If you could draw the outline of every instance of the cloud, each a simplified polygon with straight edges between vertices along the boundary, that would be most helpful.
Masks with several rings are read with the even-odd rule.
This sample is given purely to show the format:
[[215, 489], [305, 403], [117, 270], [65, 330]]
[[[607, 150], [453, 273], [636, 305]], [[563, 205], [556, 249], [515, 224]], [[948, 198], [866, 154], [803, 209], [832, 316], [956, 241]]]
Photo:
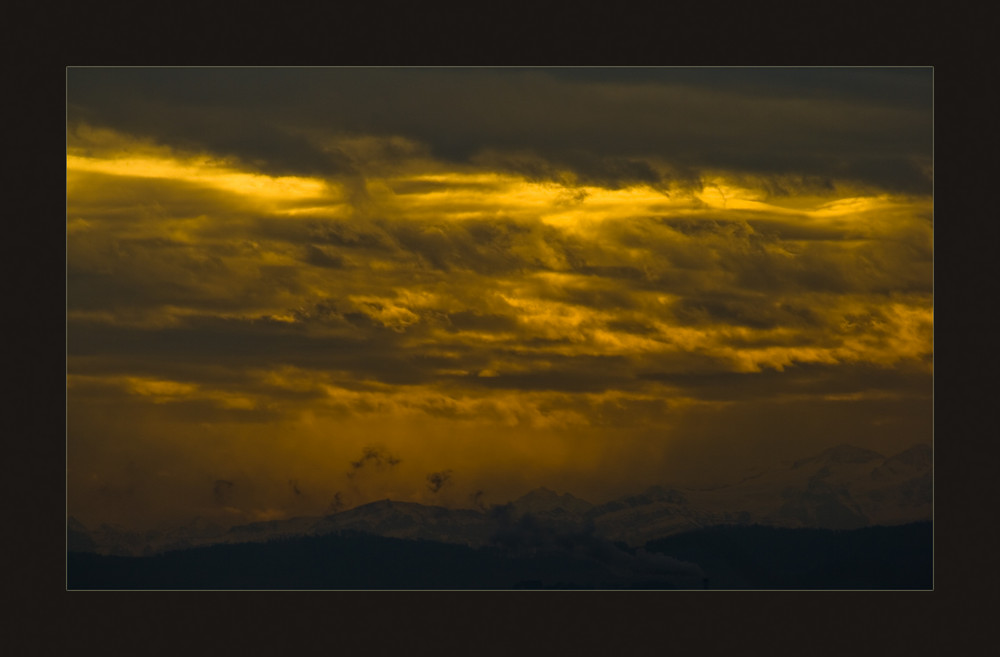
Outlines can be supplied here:
[[436, 472], [428, 474], [426, 478], [428, 489], [433, 493], [439, 492], [443, 486], [449, 482], [451, 478], [451, 470], [443, 470], [445, 471]]
[[[612, 186], [663, 180], [655, 156], [668, 153], [674, 170], [731, 169], [767, 174], [796, 173], [870, 181], [896, 191], [928, 191], [929, 180], [916, 160], [930, 159], [931, 69], [811, 69], [800, 73], [790, 69], [720, 70], [662, 68], [628, 80], [628, 71], [615, 78], [555, 69], [363, 69], [341, 68], [283, 69], [122, 69], [76, 68], [68, 71], [69, 114], [71, 125], [79, 121], [115, 126], [159, 143], [185, 143], [273, 173], [330, 176], [355, 173], [351, 147], [334, 147], [337, 135], [366, 134], [426, 145], [428, 154], [461, 164], [489, 151], [537, 154], [536, 172], [573, 170], [581, 179]], [[413, 148], [381, 148], [382, 158], [412, 157]], [[512, 163], [509, 167], [522, 174], [529, 171]], [[363, 154], [367, 160], [379, 152], [368, 149]]]
[[477, 508], [483, 511], [487, 511], [488, 508], [483, 501], [484, 491], [482, 490], [477, 490], [470, 495], [470, 500], [473, 505]]
[[325, 250], [317, 246], [309, 245], [306, 250], [306, 256], [305, 261], [310, 264], [322, 267], [334, 269], [338, 269], [344, 267], [344, 260], [341, 256], [328, 254]]
[[232, 492], [235, 485], [232, 481], [218, 479], [213, 483], [213, 495], [217, 503], [224, 505], [229, 504]]
[[339, 512], [345, 509], [346, 505], [343, 499], [341, 491], [337, 491], [334, 495], [333, 499], [326, 510], [326, 514], [331, 515]]
[[381, 470], [398, 465], [401, 461], [398, 457], [394, 456], [380, 446], [368, 446], [364, 448], [363, 453], [360, 459], [351, 462], [351, 468], [347, 476], [351, 478], [355, 477], [358, 472], [367, 467], [372, 467], [377, 470]]

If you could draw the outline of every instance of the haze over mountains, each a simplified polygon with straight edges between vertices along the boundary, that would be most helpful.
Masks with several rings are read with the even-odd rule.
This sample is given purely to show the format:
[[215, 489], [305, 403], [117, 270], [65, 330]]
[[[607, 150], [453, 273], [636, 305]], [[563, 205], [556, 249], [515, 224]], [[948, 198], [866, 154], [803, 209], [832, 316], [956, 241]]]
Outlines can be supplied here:
[[450, 508], [389, 500], [378, 501], [329, 515], [299, 517], [227, 527], [199, 519], [170, 531], [133, 532], [106, 525], [90, 529], [71, 517], [67, 526], [68, 551], [135, 556], [224, 543], [251, 543], [298, 536], [318, 536], [347, 532], [405, 539], [419, 539], [477, 547], [493, 545], [522, 549], [557, 543], [560, 536], [584, 537], [600, 544], [623, 543], [634, 549], [654, 540], [698, 529], [723, 525], [760, 525], [789, 528], [855, 529], [870, 526], [902, 525], [932, 518], [932, 448], [921, 443], [889, 458], [868, 449], [845, 444], [779, 467], [750, 472], [739, 481], [708, 488], [678, 488], [661, 485], [598, 504], [540, 487], [506, 504], [483, 509]]

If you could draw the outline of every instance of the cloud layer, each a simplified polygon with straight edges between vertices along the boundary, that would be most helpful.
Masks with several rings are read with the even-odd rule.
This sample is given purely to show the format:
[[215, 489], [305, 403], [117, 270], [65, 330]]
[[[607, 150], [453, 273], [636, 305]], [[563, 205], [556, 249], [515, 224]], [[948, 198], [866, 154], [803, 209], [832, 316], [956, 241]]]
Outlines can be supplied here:
[[[721, 468], [810, 452], [847, 439], [889, 452], [929, 438], [932, 360], [933, 205], [930, 195], [930, 73], [924, 69], [637, 69], [70, 69], [68, 77], [67, 224], [70, 500], [79, 517], [130, 518], [130, 509], [151, 508], [161, 516], [220, 512], [262, 517], [336, 499], [338, 506], [386, 497], [466, 504], [477, 491], [518, 494], [533, 484], [559, 482], [583, 494], [616, 491], [638, 479], [709, 478]], [[100, 490], [126, 490], [112, 503]]]

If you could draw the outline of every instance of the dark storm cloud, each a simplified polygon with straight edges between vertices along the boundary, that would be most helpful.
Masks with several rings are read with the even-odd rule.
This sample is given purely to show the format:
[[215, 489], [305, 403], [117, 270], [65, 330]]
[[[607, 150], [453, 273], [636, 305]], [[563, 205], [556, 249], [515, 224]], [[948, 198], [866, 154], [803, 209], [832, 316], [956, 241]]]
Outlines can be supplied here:
[[[537, 219], [514, 219], [499, 217], [469, 218], [458, 222], [442, 218], [439, 211], [432, 209], [429, 216], [414, 216], [414, 210], [399, 218], [357, 216], [350, 219], [317, 218], [304, 223], [291, 223], [284, 219], [259, 219], [253, 231], [258, 235], [302, 245], [306, 252], [305, 262], [322, 266], [340, 266], [353, 259], [361, 263], [385, 260], [410, 269], [417, 267], [441, 273], [468, 271], [489, 276], [514, 274], [537, 269], [550, 269], [541, 259], [551, 255], [558, 260], [573, 260], [573, 240]], [[478, 212], [483, 211], [482, 201], [471, 206]]]
[[[923, 110], [931, 109], [931, 100], [927, 92], [933, 70], [927, 67], [899, 68], [876, 67], [854, 68], [820, 67], [736, 68], [714, 67], [679, 68], [647, 67], [624, 68], [614, 67], [545, 69], [555, 78], [593, 83], [640, 84], [673, 84], [691, 86], [708, 86], [750, 96], [785, 98], [813, 98], [817, 99], [850, 98], [892, 106]], [[532, 69], [509, 69], [514, 72]]]
[[217, 310], [240, 309], [286, 292], [299, 290], [296, 270], [290, 267], [254, 264], [243, 268], [238, 260], [253, 258], [253, 245], [237, 242], [224, 245], [181, 243], [166, 239], [122, 237], [112, 231], [87, 231], [69, 239], [67, 268], [68, 304], [69, 310], [114, 308], [133, 310], [163, 305], [170, 305]]
[[181, 358], [187, 360], [212, 359], [215, 363], [241, 367], [273, 367], [289, 365], [311, 369], [346, 369], [393, 382], [419, 382], [423, 377], [413, 354], [391, 346], [397, 339], [393, 331], [337, 336], [312, 336], [299, 326], [262, 318], [232, 319], [208, 317], [190, 317], [178, 327], [146, 328], [100, 325], [87, 322], [72, 323], [68, 332], [68, 353], [72, 356], [94, 356], [129, 357], [157, 361]]
[[426, 478], [428, 488], [432, 493], [436, 493], [440, 491], [442, 487], [446, 485], [451, 480], [451, 470], [443, 470], [445, 471], [436, 472], [428, 474]]
[[626, 319], [624, 320], [612, 320], [607, 323], [608, 330], [620, 333], [643, 336], [657, 334], [657, 329], [646, 322]]
[[[521, 176], [530, 181], [566, 181], [566, 171], [572, 172], [576, 184], [600, 186], [611, 189], [618, 189], [632, 185], [644, 184], [665, 191], [672, 184], [687, 188], [700, 185], [698, 171], [690, 167], [681, 168], [650, 156], [627, 157], [602, 155], [598, 152], [588, 151], [580, 147], [567, 146], [544, 151], [536, 147], [531, 150], [509, 151], [490, 148], [478, 153], [469, 159], [477, 165]], [[584, 200], [584, 196], [571, 197], [575, 200]]]
[[765, 401], [796, 396], [817, 398], [827, 395], [873, 394], [884, 393], [917, 399], [925, 399], [931, 394], [932, 380], [930, 373], [916, 366], [900, 365], [894, 368], [880, 367], [865, 363], [822, 364], [818, 363], [799, 363], [781, 370], [767, 369], [756, 372], [711, 371], [704, 368], [695, 371], [669, 373], [648, 371], [637, 374], [639, 378], [669, 384], [698, 399], [720, 401]]
[[771, 174], [792, 173], [863, 180], [895, 190], [929, 191], [931, 69], [674, 69], [622, 74], [566, 70], [442, 69], [97, 69], [76, 68], [68, 70], [69, 120], [114, 125], [125, 131], [232, 155], [270, 172], [333, 175], [354, 171], [350, 158], [314, 135], [353, 133], [401, 135], [429, 145], [435, 157], [464, 162], [491, 153], [528, 153], [555, 169], [569, 167], [585, 179], [616, 185], [670, 178], [669, 170], [724, 168]]
[[[249, 379], [247, 372], [290, 366], [312, 371], [338, 373], [337, 378], [350, 377], [340, 383], [353, 388], [367, 380], [393, 384], [414, 384], [455, 377], [435, 374], [438, 369], [486, 368], [492, 355], [474, 346], [442, 339], [434, 344], [434, 352], [404, 341], [405, 336], [385, 328], [363, 313], [338, 313], [329, 303], [298, 311], [299, 321], [293, 324], [262, 318], [219, 318], [208, 316], [189, 316], [168, 327], [141, 327], [70, 320], [67, 337], [68, 353], [76, 373], [93, 375], [124, 374], [200, 382], [232, 389], [248, 388], [277, 402], [319, 400], [327, 395], [318, 387], [289, 389]], [[448, 330], [487, 330], [512, 331], [518, 323], [507, 316], [478, 318], [471, 313], [457, 317], [457, 326], [450, 326], [448, 318], [440, 319], [440, 328]], [[316, 334], [310, 331], [311, 323], [319, 323], [327, 332]], [[506, 358], [521, 359], [517, 352], [496, 352]], [[530, 363], [539, 357], [525, 355]]]
[[760, 214], [743, 213], [743, 218], [717, 219], [711, 215], [697, 220], [670, 218], [637, 218], [627, 223], [606, 226], [602, 233], [605, 249], [619, 245], [648, 253], [650, 260], [642, 279], [635, 280], [632, 286], [659, 287], [673, 292], [690, 293], [708, 287], [729, 287], [741, 290], [771, 293], [822, 292], [850, 293], [930, 292], [932, 259], [930, 226], [911, 225], [884, 236], [863, 234], [865, 223], [857, 227], [811, 228], [809, 220], [799, 220], [806, 228], [790, 229], [809, 232], [805, 242], [798, 242], [802, 235], [784, 238], [774, 227], [787, 225], [781, 220], [769, 219], [760, 231], [744, 217], [760, 218]]
[[487, 275], [518, 273], [527, 269], [546, 268], [538, 258], [543, 250], [551, 249], [559, 256], [564, 252], [564, 237], [556, 230], [536, 220], [518, 221], [500, 218], [486, 219], [470, 219], [460, 222], [436, 221], [399, 221], [385, 224], [384, 228], [404, 252], [417, 255], [432, 268], [445, 272], [465, 270]]
[[638, 302], [626, 287], [622, 286], [613, 287], [609, 286], [599, 287], [593, 284], [593, 279], [581, 284], [566, 284], [558, 287], [552, 286], [540, 291], [540, 296], [574, 305], [615, 312], [625, 311], [638, 308]]
[[[676, 322], [681, 325], [718, 325], [743, 326], [756, 329], [769, 329], [785, 326], [798, 327], [819, 326], [818, 320], [808, 308], [797, 309], [777, 299], [735, 292], [695, 292], [679, 300], [671, 308], [671, 313]], [[783, 337], [782, 344], [794, 346], [794, 338]], [[815, 336], [802, 336], [803, 343], [809, 343], [815, 340]], [[767, 340], [763, 336], [760, 341]]]
[[331, 255], [323, 249], [317, 246], [309, 245], [306, 250], [305, 262], [316, 266], [334, 269], [338, 269], [344, 267], [344, 259], [338, 255]]
[[748, 216], [743, 219], [727, 219], [719, 217], [710, 222], [681, 218], [664, 218], [660, 220], [674, 231], [690, 236], [702, 235], [713, 230], [720, 223], [738, 223], [745, 221], [756, 232], [774, 241], [795, 240], [839, 241], [845, 239], [845, 230], [841, 227], [837, 227], [812, 223], [802, 217], [795, 217], [787, 219], [773, 218], [764, 218], [757, 216]]
[[621, 279], [629, 281], [643, 281], [646, 277], [644, 272], [636, 267], [624, 265], [584, 265], [574, 266], [575, 272], [585, 275], [608, 279]]
[[[362, 217], [350, 220], [312, 220], [308, 225], [308, 232], [304, 234], [300, 231], [293, 235], [287, 232], [273, 234], [275, 236], [343, 247], [369, 249], [384, 251], [394, 251], [398, 249], [393, 239], [386, 231], [385, 222]], [[289, 226], [287, 221], [272, 222], [274, 228], [286, 231], [298, 229], [295, 225]]]
[[518, 326], [516, 318], [509, 315], [490, 313], [482, 313], [471, 310], [465, 310], [447, 314], [447, 320], [449, 325], [457, 331], [483, 331], [491, 333], [496, 332], [515, 331]]
[[447, 272], [457, 268], [468, 269], [487, 274], [514, 270], [517, 262], [499, 245], [495, 248], [484, 240], [478, 240], [463, 226], [418, 226], [402, 223], [395, 226], [395, 236], [403, 249], [419, 256], [433, 268]]
[[347, 476], [351, 478], [355, 477], [363, 468], [370, 467], [379, 470], [395, 466], [401, 462], [399, 458], [393, 455], [380, 446], [368, 446], [364, 448], [362, 456], [358, 460], [350, 462], [350, 469]]
[[250, 363], [258, 356], [264, 363], [271, 362], [274, 347], [281, 344], [284, 357], [321, 346], [336, 352], [347, 352], [362, 345], [363, 341], [348, 338], [312, 338], [296, 327], [264, 318], [229, 319], [210, 316], [189, 317], [180, 327], [148, 328], [100, 325], [88, 322], [80, 322], [72, 326], [68, 333], [69, 353], [75, 356], [100, 355], [129, 355], [213, 357], [220, 361], [250, 357]]
[[290, 104], [297, 98], [287, 95], [276, 103], [272, 93], [283, 94], [273, 86], [281, 82], [266, 74], [243, 76], [247, 69], [71, 69], [67, 75], [68, 109], [71, 129], [81, 122], [112, 125], [124, 132], [155, 139], [159, 144], [169, 144], [186, 150], [205, 151], [239, 158], [243, 164], [274, 175], [299, 174], [325, 176], [354, 172], [349, 160], [338, 152], [327, 152], [289, 128], [296, 115]]

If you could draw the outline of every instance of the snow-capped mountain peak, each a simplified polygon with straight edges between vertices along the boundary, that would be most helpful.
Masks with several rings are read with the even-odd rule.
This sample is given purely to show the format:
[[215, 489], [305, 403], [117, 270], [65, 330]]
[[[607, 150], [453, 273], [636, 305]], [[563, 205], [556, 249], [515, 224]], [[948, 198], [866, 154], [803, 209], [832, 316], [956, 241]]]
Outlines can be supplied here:
[[579, 514], [585, 513], [593, 507], [591, 503], [576, 497], [569, 493], [559, 494], [545, 487], [541, 487], [530, 491], [511, 503], [515, 513], [521, 515], [529, 513], [534, 514], [547, 514], [556, 513]]

